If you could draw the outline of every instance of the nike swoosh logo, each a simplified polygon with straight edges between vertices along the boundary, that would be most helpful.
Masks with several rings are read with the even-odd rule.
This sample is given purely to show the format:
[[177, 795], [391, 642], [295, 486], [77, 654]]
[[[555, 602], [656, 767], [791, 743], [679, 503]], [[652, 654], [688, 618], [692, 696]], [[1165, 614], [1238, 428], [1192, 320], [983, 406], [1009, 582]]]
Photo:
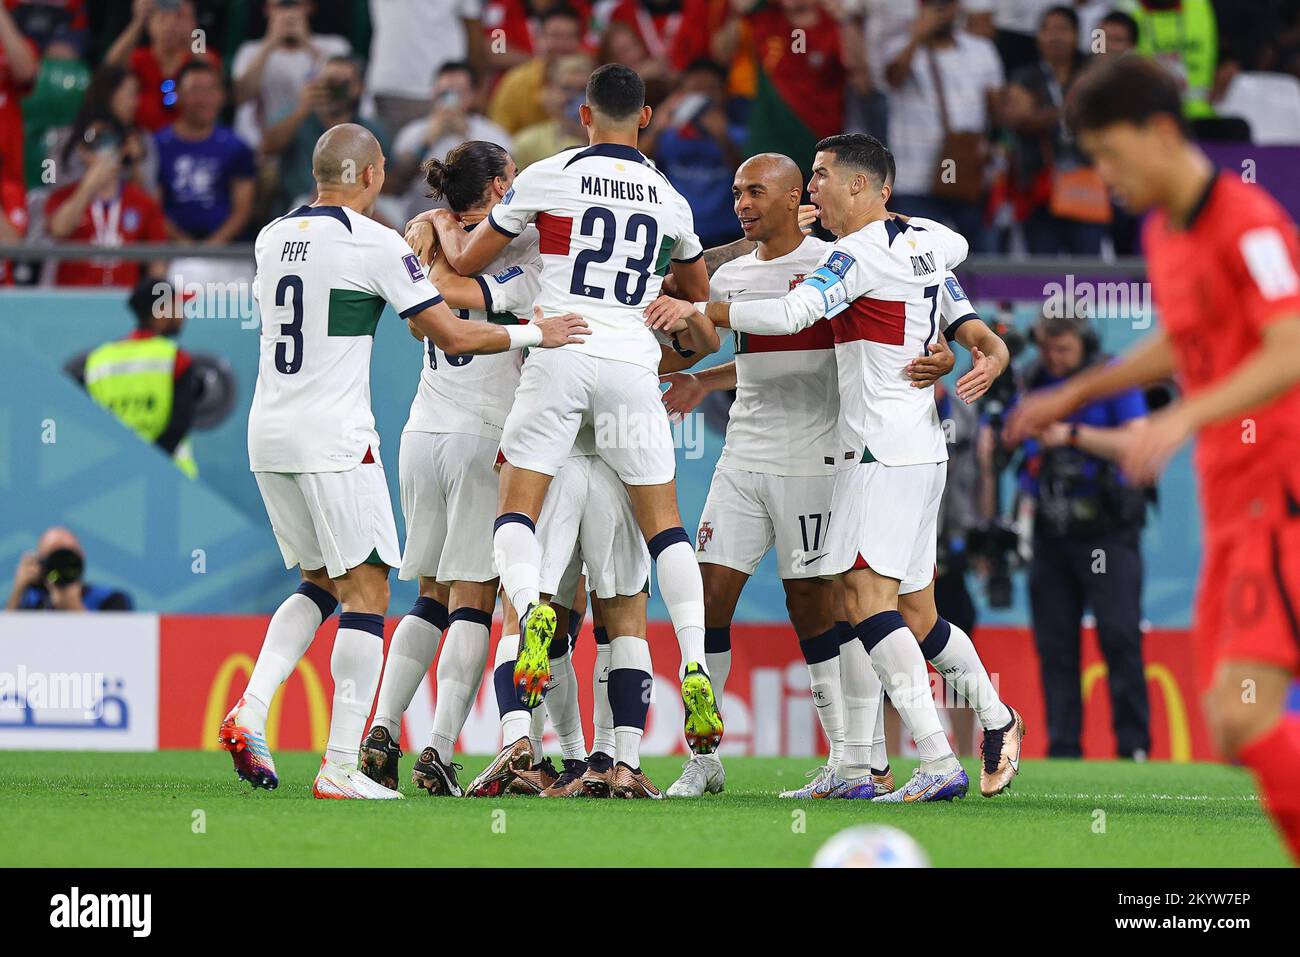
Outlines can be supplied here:
[[942, 788], [955, 779], [956, 775], [955, 773], [943, 780], [933, 783], [924, 790], [913, 794], [905, 794], [903, 799], [904, 803], [913, 803], [919, 801], [929, 794]]
[[825, 704], [817, 704], [814, 702], [815, 706], [819, 709], [823, 708], [830, 707], [832, 703], [828, 702]]
[[811, 558], [805, 560], [800, 563], [802, 566], [806, 566], [814, 562], [819, 560], [824, 557], [824, 553]]

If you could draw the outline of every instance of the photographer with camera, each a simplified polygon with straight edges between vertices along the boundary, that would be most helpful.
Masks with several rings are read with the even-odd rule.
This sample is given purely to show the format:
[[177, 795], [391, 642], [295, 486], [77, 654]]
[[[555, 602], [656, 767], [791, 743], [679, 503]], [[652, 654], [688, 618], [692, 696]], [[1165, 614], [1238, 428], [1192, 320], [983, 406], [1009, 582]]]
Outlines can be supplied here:
[[110, 610], [129, 611], [134, 607], [130, 596], [123, 591], [88, 583], [83, 578], [85, 563], [84, 551], [78, 539], [69, 529], [56, 526], [48, 529], [41, 535], [35, 552], [28, 552], [22, 556], [16, 569], [11, 592], [5, 604], [7, 610], [106, 611]]
[[[1142, 656], [1141, 593], [1143, 572], [1139, 538], [1145, 518], [1146, 492], [1129, 484], [1113, 461], [1121, 434], [1146, 418], [1147, 404], [1142, 392], [1132, 390], [1086, 405], [1066, 421], [1054, 424], [1024, 443], [1018, 473], [1019, 494], [1033, 502], [1032, 557], [1028, 565], [1032, 622], [1041, 669], [1049, 732], [1049, 757], [1081, 758], [1082, 700], [1080, 656], [1081, 624], [1086, 608], [1095, 616], [1099, 644], [1107, 665], [1114, 731], [1119, 756], [1143, 760], [1150, 749], [1148, 697]], [[1050, 388], [1089, 365], [1105, 362], [1097, 334], [1085, 317], [1072, 313], [1067, 316], [1045, 315], [1034, 327], [1033, 336], [1040, 358], [1022, 376], [1026, 391]]]

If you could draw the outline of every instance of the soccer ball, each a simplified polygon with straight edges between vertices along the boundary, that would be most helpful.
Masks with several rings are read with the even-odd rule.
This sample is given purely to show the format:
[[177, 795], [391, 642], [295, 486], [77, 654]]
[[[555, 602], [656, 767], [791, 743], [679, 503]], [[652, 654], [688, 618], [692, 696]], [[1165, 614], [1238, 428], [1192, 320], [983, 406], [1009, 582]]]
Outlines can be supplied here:
[[896, 828], [882, 825], [863, 825], [849, 828], [837, 833], [824, 843], [815, 856], [812, 863], [813, 868], [922, 868], [930, 866], [928, 857], [918, 843], [906, 833]]

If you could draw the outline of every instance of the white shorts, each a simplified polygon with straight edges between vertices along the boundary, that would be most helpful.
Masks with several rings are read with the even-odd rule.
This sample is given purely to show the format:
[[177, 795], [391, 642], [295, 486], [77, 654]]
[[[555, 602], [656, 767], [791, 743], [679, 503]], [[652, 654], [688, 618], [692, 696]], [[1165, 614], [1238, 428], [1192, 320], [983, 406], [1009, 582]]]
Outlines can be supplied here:
[[871, 462], [836, 472], [828, 548], [830, 571], [837, 573], [865, 565], [880, 575], [900, 580], [900, 595], [918, 591], [931, 584], [935, 575], [938, 515], [947, 475], [947, 462], [889, 467], [878, 462]]
[[630, 485], [656, 485], [671, 482], [676, 471], [672, 432], [662, 398], [657, 374], [633, 363], [596, 357], [562, 348], [532, 351], [525, 362], [515, 400], [504, 426], [501, 447], [505, 459], [513, 466], [555, 476], [570, 455], [581, 426], [586, 422], [594, 426], [598, 455], [607, 462], [622, 481]]
[[399, 566], [400, 552], [389, 492], [382, 463], [373, 462], [340, 472], [294, 473], [255, 472], [255, 476], [287, 569], [297, 566], [309, 571], [324, 567], [330, 578], [339, 578], [375, 555], [390, 568]]
[[785, 476], [719, 467], [715, 470], [697, 533], [697, 561], [721, 565], [752, 575], [768, 550], [776, 545], [779, 577], [784, 580], [825, 576], [827, 534], [835, 474], [812, 476]]
[[484, 582], [497, 578], [493, 555], [492, 531], [497, 509], [498, 476], [493, 468], [498, 445], [497, 440], [472, 434], [407, 431], [402, 436], [399, 457], [400, 499], [406, 523], [406, 541], [398, 577], [403, 580], [425, 577], [446, 583], [455, 581]]
[[536, 528], [543, 555], [539, 581], [541, 593], [553, 595], [558, 604], [571, 608], [582, 566], [586, 564], [587, 587], [603, 599], [634, 595], [646, 589], [651, 565], [649, 553], [633, 512], [627, 490], [609, 465], [594, 456], [571, 456], [550, 485]]

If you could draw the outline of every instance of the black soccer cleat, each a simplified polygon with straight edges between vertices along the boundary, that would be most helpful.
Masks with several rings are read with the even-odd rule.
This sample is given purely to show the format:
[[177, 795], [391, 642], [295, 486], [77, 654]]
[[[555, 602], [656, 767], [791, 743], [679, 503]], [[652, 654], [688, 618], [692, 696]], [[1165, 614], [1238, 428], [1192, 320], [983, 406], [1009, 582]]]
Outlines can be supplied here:
[[359, 755], [359, 769], [370, 779], [391, 790], [398, 790], [399, 760], [402, 754], [386, 728], [376, 724], [362, 742]]
[[443, 763], [434, 747], [425, 747], [412, 769], [412, 782], [417, 786], [427, 791], [430, 796], [439, 796], [462, 797], [462, 791], [458, 782], [456, 772], [463, 769], [461, 765], [454, 763]]

